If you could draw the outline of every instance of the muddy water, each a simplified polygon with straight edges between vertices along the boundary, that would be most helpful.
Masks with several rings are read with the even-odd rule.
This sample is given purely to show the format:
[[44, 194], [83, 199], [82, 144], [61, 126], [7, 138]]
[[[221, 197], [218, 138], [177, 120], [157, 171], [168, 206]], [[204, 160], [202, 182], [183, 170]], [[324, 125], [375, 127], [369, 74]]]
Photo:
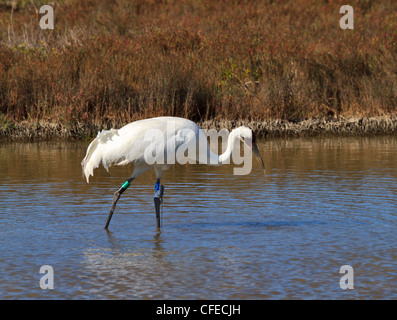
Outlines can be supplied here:
[[[108, 232], [103, 229], [111, 203], [113, 193], [130, 174], [132, 167], [112, 168], [108, 174], [103, 168], [96, 170], [90, 184], [86, 184], [81, 175], [80, 161], [84, 156], [87, 143], [9, 143], [0, 145], [0, 299], [343, 299], [397, 299], [397, 137], [323, 138], [261, 141], [259, 146], [267, 167], [266, 179], [256, 162], [250, 176], [233, 176], [233, 164], [217, 168], [201, 165], [175, 166], [165, 173], [162, 181], [166, 186], [162, 233], [156, 232], [153, 200], [154, 172], [149, 172], [135, 181], [119, 201]], [[42, 265], [51, 265], [54, 272], [54, 289], [41, 289], [39, 283], [42, 276], [39, 272]], [[353, 289], [340, 289], [341, 271], [343, 264], [353, 267]]]

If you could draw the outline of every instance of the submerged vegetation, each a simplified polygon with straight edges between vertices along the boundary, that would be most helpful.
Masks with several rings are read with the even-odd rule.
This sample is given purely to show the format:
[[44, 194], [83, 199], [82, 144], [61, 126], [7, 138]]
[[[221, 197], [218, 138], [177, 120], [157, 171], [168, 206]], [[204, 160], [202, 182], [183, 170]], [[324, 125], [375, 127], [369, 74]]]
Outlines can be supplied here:
[[295, 122], [313, 118], [330, 117], [364, 117], [394, 115], [396, 110], [397, 84], [397, 3], [393, 1], [349, 1], [354, 10], [354, 30], [339, 29], [340, 9], [345, 1], [264, 1], [237, 1], [183, 0], [165, 1], [93, 0], [83, 1], [73, 0], [53, 1], [55, 16], [55, 30], [41, 30], [39, 24], [40, 17], [39, 6], [48, 2], [39, 0], [25, 1], [19, 0], [0, 3], [0, 124], [12, 128], [12, 124], [46, 122], [74, 128], [84, 126], [106, 127], [119, 125], [138, 119], [161, 115], [182, 116], [196, 121], [229, 120], [264, 121], [277, 119]]

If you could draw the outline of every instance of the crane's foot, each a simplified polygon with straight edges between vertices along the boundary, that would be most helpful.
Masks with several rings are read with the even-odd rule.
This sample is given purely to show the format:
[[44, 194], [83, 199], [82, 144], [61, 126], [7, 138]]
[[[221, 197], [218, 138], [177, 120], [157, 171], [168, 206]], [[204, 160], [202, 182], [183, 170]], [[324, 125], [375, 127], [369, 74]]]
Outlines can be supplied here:
[[164, 188], [165, 187], [158, 182], [155, 185], [154, 201], [156, 213], [157, 230], [160, 230], [161, 228], [161, 214], [160, 216], [161, 210], [161, 205], [163, 202]]

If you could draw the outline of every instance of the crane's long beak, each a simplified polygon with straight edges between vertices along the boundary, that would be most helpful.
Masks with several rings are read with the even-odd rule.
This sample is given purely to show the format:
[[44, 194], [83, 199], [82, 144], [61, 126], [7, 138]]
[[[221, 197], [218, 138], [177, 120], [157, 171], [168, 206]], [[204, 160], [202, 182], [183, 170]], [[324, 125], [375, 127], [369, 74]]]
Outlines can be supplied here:
[[258, 148], [255, 142], [254, 144], [253, 142], [252, 146], [252, 150], [257, 158], [262, 167], [264, 171], [265, 176], [266, 175], [265, 166], [264, 162], [262, 158]]

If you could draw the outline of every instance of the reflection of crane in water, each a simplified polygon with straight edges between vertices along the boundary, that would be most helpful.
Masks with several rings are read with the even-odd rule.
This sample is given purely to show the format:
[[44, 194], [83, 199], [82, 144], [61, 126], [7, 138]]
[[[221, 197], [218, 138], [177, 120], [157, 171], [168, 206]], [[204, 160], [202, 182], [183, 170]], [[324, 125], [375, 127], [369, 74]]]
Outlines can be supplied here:
[[[163, 170], [167, 170], [175, 161], [178, 156], [178, 147], [184, 146], [183, 151], [190, 147], [201, 152], [188, 155], [189, 160], [195, 161], [199, 158], [201, 163], [216, 165], [228, 163], [232, 154], [237, 141], [242, 140], [253, 151], [264, 169], [264, 164], [258, 149], [252, 129], [244, 126], [239, 127], [231, 131], [228, 138], [227, 148], [223, 154], [217, 155], [210, 150], [205, 133], [193, 122], [186, 119], [174, 117], [160, 117], [136, 121], [126, 125], [120, 129], [102, 130], [88, 147], [86, 155], [82, 162], [83, 174], [89, 183], [89, 177], [101, 162], [107, 171], [111, 165], [121, 165], [134, 164], [134, 170], [131, 176], [114, 194], [111, 208], [105, 229], [107, 229], [120, 196], [130, 185], [132, 181], [153, 167], [156, 177], [154, 202], [156, 209], [157, 227], [160, 228], [160, 206], [162, 202], [164, 187], [160, 182]], [[162, 162], [148, 161], [148, 158], [152, 159], [161, 153], [167, 155]], [[164, 139], [148, 139], [148, 137], [157, 138], [159, 134]], [[204, 150], [199, 149], [204, 146]]]

